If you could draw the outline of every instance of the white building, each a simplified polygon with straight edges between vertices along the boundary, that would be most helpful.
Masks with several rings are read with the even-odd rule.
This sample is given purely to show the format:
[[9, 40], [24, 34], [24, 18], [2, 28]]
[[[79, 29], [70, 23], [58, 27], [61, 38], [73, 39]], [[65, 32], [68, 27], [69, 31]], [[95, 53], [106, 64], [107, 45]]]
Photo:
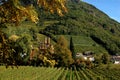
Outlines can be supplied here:
[[120, 56], [112, 56], [111, 60], [115, 63], [113, 64], [120, 64]]
[[76, 56], [76, 58], [83, 57], [85, 59], [83, 60], [87, 60], [94, 61], [95, 60], [93, 56], [94, 55], [84, 55], [81, 53], [77, 53]]

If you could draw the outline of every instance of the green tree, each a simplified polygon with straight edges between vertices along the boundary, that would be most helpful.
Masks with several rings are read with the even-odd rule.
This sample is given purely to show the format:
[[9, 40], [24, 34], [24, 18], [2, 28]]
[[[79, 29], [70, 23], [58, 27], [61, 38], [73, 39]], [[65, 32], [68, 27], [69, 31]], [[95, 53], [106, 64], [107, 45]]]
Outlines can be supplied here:
[[100, 66], [102, 63], [101, 56], [103, 55], [99, 54], [95, 54], [97, 55], [94, 55], [95, 61], [94, 60], [95, 66]]
[[9, 44], [11, 49], [15, 51], [10, 53], [14, 54], [12, 55], [13, 59], [14, 60], [15, 60], [17, 65], [20, 65], [25, 63], [25, 61], [26, 63], [29, 58], [29, 54], [31, 49], [30, 44], [31, 37], [28, 35], [26, 34], [22, 36], [13, 35], [9, 37], [9, 42], [10, 40]]
[[38, 32], [37, 28], [33, 27], [31, 27], [30, 30], [31, 35], [33, 38], [33, 40], [37, 40], [37, 34], [36, 33]]
[[69, 66], [73, 63], [72, 54], [70, 50], [68, 49], [67, 40], [62, 36], [60, 36], [55, 47], [56, 61], [57, 59], [58, 65], [59, 66], [64, 66], [68, 67]]
[[102, 58], [101, 56], [102, 62], [102, 63], [107, 64], [110, 62], [110, 55], [107, 53], [103, 53]]
[[71, 49], [73, 59], [75, 59], [76, 54], [75, 56], [75, 54], [73, 41], [72, 36], [70, 39], [70, 51]]

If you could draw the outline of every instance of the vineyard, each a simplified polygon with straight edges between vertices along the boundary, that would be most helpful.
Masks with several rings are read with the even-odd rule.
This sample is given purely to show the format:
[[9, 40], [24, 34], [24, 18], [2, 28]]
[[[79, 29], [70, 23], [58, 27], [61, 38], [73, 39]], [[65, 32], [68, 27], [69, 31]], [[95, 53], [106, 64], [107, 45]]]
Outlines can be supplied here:
[[6, 69], [5, 67], [1, 66], [0, 69], [0, 80], [120, 80], [120, 70], [116, 70], [112, 69], [111, 70], [103, 69], [80, 69], [76, 70], [75, 68], [75, 70], [60, 68], [54, 68], [38, 67], [33, 67], [27, 66], [19, 67], [18, 69], [16, 68], [13, 69], [11, 68]]
[[67, 40], [70, 41], [70, 37], [74, 38], [73, 39], [74, 47], [76, 52], [81, 52], [88, 51], [88, 50], [92, 51], [96, 53], [102, 53], [107, 51], [94, 41], [92, 40], [93, 39], [87, 36], [82, 35], [76, 36], [78, 35], [64, 35]]

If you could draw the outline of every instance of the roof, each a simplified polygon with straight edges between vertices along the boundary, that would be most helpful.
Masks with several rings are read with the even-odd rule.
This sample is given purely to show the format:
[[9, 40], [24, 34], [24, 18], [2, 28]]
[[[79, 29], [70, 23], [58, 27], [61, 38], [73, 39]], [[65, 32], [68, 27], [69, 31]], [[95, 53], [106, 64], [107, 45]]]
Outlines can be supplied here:
[[120, 61], [120, 56], [112, 56], [112, 59], [116, 61]]

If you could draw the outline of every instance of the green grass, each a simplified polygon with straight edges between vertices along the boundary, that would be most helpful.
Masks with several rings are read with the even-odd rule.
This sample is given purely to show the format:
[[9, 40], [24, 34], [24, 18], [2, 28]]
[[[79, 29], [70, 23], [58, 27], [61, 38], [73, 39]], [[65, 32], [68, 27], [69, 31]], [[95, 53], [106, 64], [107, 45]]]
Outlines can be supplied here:
[[44, 25], [42, 26], [45, 26], [43, 27], [48, 26], [52, 24], [60, 22], [56, 20], [51, 20], [49, 21], [44, 21]]
[[106, 65], [103, 64], [99, 66], [100, 69], [104, 69], [109, 67], [109, 69], [119, 69], [120, 71], [120, 64], [116, 64], [108, 63], [110, 64]]

